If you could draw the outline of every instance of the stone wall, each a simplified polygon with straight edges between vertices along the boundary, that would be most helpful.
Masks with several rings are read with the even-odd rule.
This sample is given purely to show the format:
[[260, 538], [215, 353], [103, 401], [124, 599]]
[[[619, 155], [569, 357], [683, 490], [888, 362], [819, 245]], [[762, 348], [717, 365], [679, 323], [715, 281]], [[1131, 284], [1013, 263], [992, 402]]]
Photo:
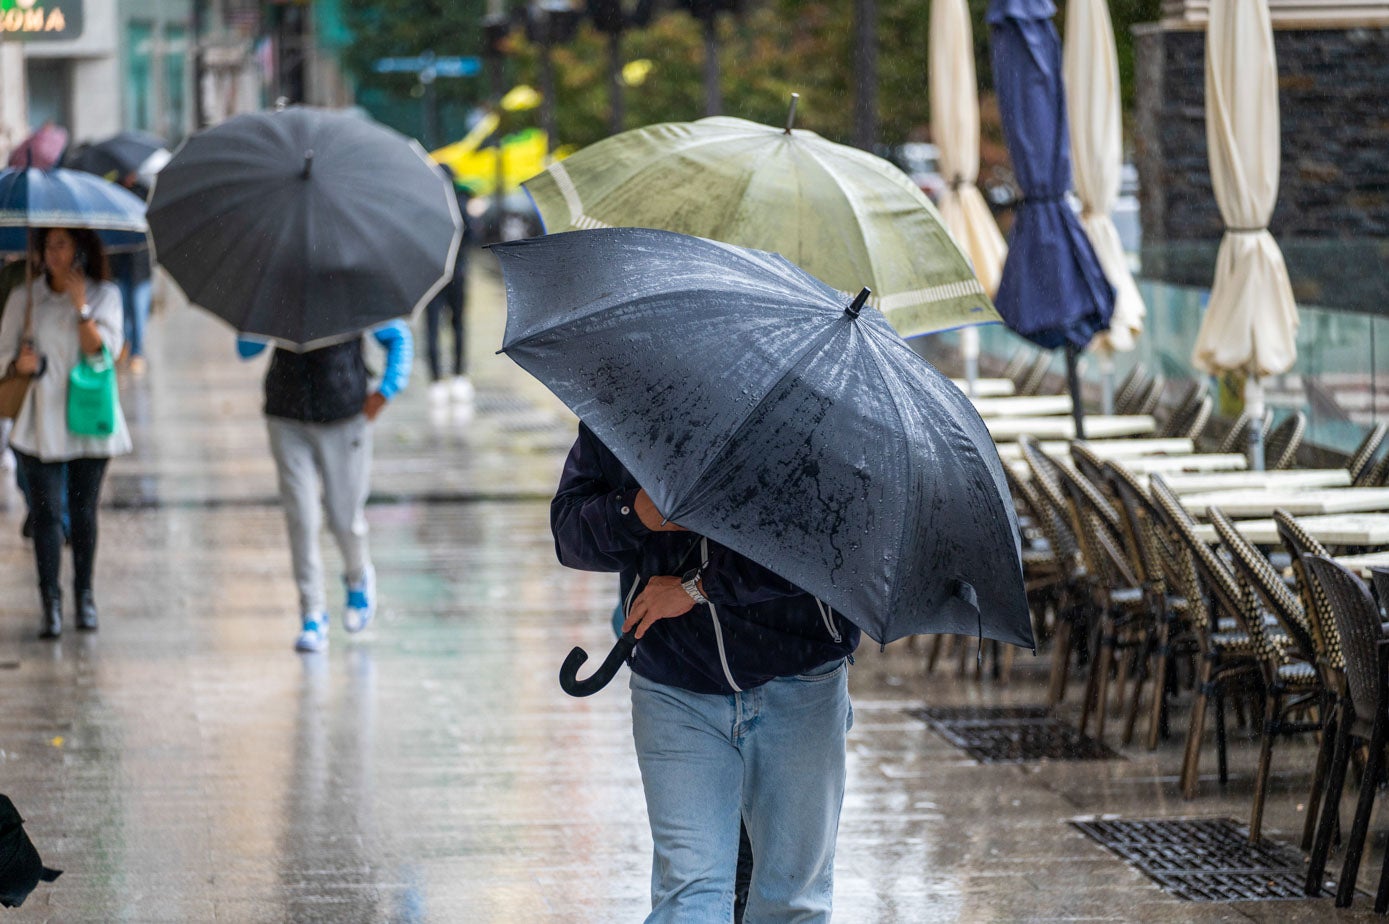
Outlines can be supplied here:
[[[1275, 31], [1275, 44], [1279, 71], [1282, 143], [1280, 193], [1271, 224], [1272, 232], [1280, 238], [1389, 238], [1389, 43], [1389, 29], [1378, 28]], [[1208, 173], [1204, 113], [1204, 32], [1145, 26], [1136, 31], [1137, 108], [1133, 144], [1141, 185], [1140, 197], [1145, 245], [1218, 238], [1222, 228]]]

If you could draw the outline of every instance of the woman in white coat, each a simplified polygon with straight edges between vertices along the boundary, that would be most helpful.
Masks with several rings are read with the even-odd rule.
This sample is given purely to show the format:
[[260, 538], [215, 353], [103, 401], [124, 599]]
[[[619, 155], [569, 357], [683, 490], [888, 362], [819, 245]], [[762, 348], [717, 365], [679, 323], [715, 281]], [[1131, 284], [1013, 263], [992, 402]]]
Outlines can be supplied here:
[[109, 458], [131, 451], [131, 437], [119, 409], [112, 434], [98, 437], [73, 434], [67, 427], [67, 390], [70, 371], [86, 356], [98, 356], [104, 347], [115, 356], [122, 347], [123, 314], [119, 291], [110, 279], [106, 258], [96, 233], [86, 229], [50, 228], [36, 231], [36, 247], [44, 271], [28, 286], [23, 284], [11, 293], [0, 326], [0, 363], [11, 357], [16, 371], [33, 376], [9, 440], [28, 484], [41, 605], [40, 638], [56, 638], [62, 633], [63, 603], [59, 578], [63, 543], [62, 494], [66, 491], [70, 513], [77, 629], [96, 630], [98, 621], [92, 579], [97, 543], [97, 512], [101, 485]]

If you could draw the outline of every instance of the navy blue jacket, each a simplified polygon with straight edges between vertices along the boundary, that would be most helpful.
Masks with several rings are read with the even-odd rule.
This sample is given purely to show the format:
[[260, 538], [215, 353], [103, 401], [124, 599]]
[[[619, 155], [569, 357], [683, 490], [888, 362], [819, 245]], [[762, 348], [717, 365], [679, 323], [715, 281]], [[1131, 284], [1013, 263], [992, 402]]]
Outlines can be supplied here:
[[[730, 693], [755, 687], [778, 677], [793, 676], [850, 654], [859, 642], [860, 630], [806, 592], [736, 552], [708, 540], [708, 563], [702, 567], [702, 587], [712, 606], [698, 605], [682, 616], [661, 620], [651, 625], [635, 648], [630, 664], [633, 671], [651, 680], [699, 693]], [[551, 510], [551, 523], [560, 562], [568, 567], [597, 572], [620, 572], [623, 607], [628, 610], [649, 577], [682, 574], [701, 565], [701, 536], [691, 532], [658, 532], [647, 529], [634, 512], [639, 484], [587, 426], [580, 424], [578, 438], [569, 454]]]

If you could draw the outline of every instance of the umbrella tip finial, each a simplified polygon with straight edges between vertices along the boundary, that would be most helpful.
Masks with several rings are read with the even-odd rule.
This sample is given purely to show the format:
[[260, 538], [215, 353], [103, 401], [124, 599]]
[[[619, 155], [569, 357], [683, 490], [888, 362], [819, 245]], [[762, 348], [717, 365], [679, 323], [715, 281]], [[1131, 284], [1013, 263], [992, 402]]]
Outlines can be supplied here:
[[308, 179], [310, 175], [314, 153], [313, 149], [309, 149], [305, 151], [304, 160], [304, 165], [301, 177], [304, 179]]
[[799, 100], [799, 93], [792, 92], [785, 132], [786, 134], [790, 134], [792, 130], [796, 112], [797, 105]]
[[851, 318], [858, 318], [862, 308], [871, 294], [871, 289], [864, 286], [850, 305], [845, 309], [845, 313]]

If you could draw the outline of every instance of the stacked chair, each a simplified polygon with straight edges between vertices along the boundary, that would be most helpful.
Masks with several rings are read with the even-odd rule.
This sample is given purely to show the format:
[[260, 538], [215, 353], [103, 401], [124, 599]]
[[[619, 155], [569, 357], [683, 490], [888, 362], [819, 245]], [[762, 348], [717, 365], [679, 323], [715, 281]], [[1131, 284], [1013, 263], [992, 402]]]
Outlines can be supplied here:
[[1268, 433], [1265, 443], [1265, 468], [1270, 471], [1290, 469], [1295, 461], [1297, 452], [1301, 445], [1307, 428], [1307, 418], [1304, 412], [1298, 411], [1281, 422]]
[[[1311, 611], [1303, 606], [1265, 556], [1239, 533], [1232, 522], [1215, 507], [1207, 512], [1229, 556], [1249, 608], [1246, 621], [1266, 623], [1265, 634], [1270, 640], [1262, 666], [1265, 712], [1249, 830], [1250, 842], [1259, 842], [1273, 747], [1280, 736], [1321, 731], [1331, 684], [1327, 676], [1327, 658], [1320, 642], [1321, 633], [1313, 628]], [[1315, 710], [1315, 721], [1306, 717]]]
[[[1385, 765], [1385, 749], [1389, 734], [1389, 647], [1384, 646], [1380, 608], [1361, 579], [1328, 557], [1310, 554], [1301, 561], [1303, 572], [1315, 595], [1330, 607], [1340, 637], [1345, 668], [1346, 691], [1336, 724], [1334, 753], [1306, 880], [1307, 895], [1319, 895], [1331, 844], [1338, 822], [1338, 808], [1353, 749], [1367, 748], [1356, 811], [1347, 843], [1335, 900], [1336, 907], [1348, 907], [1351, 903], [1380, 775]], [[1374, 908], [1379, 914], [1389, 910], [1389, 864], [1385, 865], [1378, 886]], [[1389, 593], [1389, 575], [1379, 571], [1373, 576], [1382, 593]]]
[[1387, 433], [1389, 433], [1389, 424], [1379, 423], [1369, 430], [1361, 442], [1348, 459], [1346, 467], [1350, 474], [1354, 486], [1367, 486], [1371, 484], [1370, 478], [1375, 471], [1375, 457], [1383, 444]]

